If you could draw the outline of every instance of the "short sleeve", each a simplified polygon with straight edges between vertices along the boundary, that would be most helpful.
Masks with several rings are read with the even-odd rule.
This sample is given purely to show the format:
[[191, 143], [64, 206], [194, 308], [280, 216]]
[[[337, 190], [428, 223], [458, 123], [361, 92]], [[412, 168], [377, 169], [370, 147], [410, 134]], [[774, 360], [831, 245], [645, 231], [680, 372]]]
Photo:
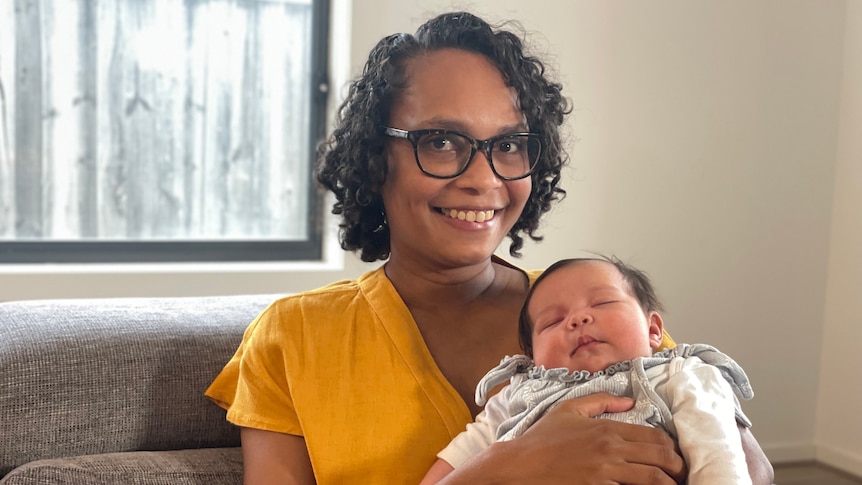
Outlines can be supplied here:
[[206, 393], [215, 403], [227, 410], [227, 420], [238, 426], [247, 427], [298, 435], [302, 433], [288, 383], [288, 360], [285, 355], [284, 309], [274, 305], [263, 311], [247, 328], [237, 352], [213, 382]]

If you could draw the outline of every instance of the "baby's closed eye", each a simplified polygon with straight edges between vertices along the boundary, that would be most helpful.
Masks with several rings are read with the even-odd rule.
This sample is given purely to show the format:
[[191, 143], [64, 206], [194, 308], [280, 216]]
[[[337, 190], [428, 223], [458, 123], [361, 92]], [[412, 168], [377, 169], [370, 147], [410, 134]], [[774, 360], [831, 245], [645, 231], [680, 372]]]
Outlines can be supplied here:
[[591, 306], [595, 307], [613, 304], [614, 303], [618, 303], [618, 300], [608, 300], [604, 301], [600, 301], [596, 303], [595, 303]]

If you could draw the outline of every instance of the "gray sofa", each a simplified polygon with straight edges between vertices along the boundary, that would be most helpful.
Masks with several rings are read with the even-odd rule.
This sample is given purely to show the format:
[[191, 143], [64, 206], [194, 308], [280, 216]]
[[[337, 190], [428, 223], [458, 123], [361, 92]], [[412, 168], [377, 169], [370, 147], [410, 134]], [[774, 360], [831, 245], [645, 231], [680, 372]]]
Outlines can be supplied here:
[[203, 392], [235, 350], [247, 325], [276, 295], [222, 297], [49, 300], [0, 303], [0, 485], [75, 483], [80, 484], [241, 484], [242, 466], [238, 430], [225, 421], [224, 412], [203, 396]]

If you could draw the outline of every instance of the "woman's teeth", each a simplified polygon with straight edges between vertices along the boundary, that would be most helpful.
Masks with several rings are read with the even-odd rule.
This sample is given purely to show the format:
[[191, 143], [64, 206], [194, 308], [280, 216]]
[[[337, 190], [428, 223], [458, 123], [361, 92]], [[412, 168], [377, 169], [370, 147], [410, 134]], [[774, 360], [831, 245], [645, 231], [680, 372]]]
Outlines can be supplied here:
[[470, 222], [483, 222], [489, 220], [494, 217], [495, 211], [493, 210], [488, 210], [480, 211], [468, 210], [466, 211], [454, 209], [444, 209], [443, 213], [454, 219], [464, 220]]

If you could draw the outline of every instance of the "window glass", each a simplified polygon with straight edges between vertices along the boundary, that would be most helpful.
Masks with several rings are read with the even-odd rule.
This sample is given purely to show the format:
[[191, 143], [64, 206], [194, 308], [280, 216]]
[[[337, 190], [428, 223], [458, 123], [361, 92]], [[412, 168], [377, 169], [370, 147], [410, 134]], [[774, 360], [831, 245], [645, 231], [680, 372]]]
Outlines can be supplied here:
[[320, 243], [316, 193], [310, 177], [314, 147], [322, 135], [325, 104], [326, 3], [312, 0], [33, 0], [25, 2], [2, 1], [0, 7], [0, 262], [77, 261], [170, 261], [292, 259], [319, 259]]

